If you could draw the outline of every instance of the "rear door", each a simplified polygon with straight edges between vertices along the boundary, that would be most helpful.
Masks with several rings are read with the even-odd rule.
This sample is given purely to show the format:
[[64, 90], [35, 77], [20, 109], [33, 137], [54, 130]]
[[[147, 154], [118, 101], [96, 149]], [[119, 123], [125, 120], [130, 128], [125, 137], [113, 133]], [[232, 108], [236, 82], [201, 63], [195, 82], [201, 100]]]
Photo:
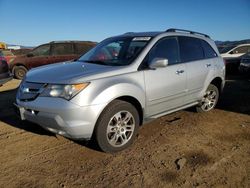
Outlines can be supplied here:
[[74, 50], [73, 43], [53, 43], [52, 46], [52, 58], [51, 63], [61, 62], [75, 59], [77, 56], [78, 55], [74, 54]]
[[186, 64], [187, 76], [187, 94], [185, 99], [185, 103], [188, 103], [193, 102], [198, 100], [200, 92], [201, 92], [204, 87], [206, 79], [208, 78], [209, 73], [213, 68], [214, 65], [213, 60], [208, 60], [205, 58], [205, 54], [202, 46], [202, 42], [201, 39], [190, 37], [180, 36], [179, 39], [180, 51], [181, 61]]
[[155, 115], [180, 106], [183, 104], [183, 99], [185, 95], [186, 83], [186, 69], [185, 64], [181, 63], [180, 64], [179, 51], [177, 37], [167, 37], [157, 42], [155, 46], [151, 49], [146, 59], [147, 63], [151, 62], [154, 58], [164, 58], [168, 59], [168, 66], [160, 68], [153, 70], [144, 70], [145, 85], [146, 93], [146, 106], [147, 104], [146, 112], [146, 116], [150, 116]]

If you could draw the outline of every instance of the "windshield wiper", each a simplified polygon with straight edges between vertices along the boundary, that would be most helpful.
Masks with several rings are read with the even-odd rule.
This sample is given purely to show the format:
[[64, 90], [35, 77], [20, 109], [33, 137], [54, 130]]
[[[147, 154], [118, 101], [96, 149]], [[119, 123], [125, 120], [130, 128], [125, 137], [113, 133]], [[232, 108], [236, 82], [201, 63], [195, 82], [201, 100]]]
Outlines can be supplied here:
[[103, 65], [107, 65], [109, 64], [105, 62], [100, 60], [79, 60], [83, 62], [98, 64]]

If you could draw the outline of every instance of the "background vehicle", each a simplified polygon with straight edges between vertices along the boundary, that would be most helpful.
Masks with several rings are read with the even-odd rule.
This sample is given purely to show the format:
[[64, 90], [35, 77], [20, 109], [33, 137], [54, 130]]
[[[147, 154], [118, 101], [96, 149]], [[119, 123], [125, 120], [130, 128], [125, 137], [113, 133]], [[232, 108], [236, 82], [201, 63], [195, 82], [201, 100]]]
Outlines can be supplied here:
[[0, 43], [0, 49], [6, 49], [7, 47], [7, 45], [5, 43], [1, 42]]
[[8, 81], [12, 79], [12, 77], [9, 71], [9, 67], [8, 66], [7, 61], [4, 56], [3, 57], [0, 53], [0, 86], [7, 82]]
[[9, 50], [0, 50], [0, 56], [6, 57], [4, 58], [6, 59], [8, 64], [9, 64], [14, 60], [16, 56]]
[[78, 41], [62, 41], [58, 42], [49, 42], [51, 43], [41, 45], [31, 51], [27, 54], [22, 56], [17, 56], [14, 61], [10, 63], [10, 69], [14, 75], [16, 79], [22, 79], [28, 70], [29, 70], [36, 67], [49, 64], [60, 62], [71, 60], [78, 58], [79, 56], [85, 53], [94, 46], [95, 46], [96, 43], [92, 42]]
[[108, 38], [74, 62], [61, 63], [43, 67], [29, 71], [19, 88], [16, 100], [21, 119], [31, 121], [52, 132], [74, 139], [89, 139], [94, 138], [102, 150], [108, 152], [117, 152], [128, 147], [136, 137], [139, 125], [148, 120], [160, 117], [169, 113], [193, 106], [200, 112], [206, 112], [212, 110], [216, 105], [225, 82], [225, 65], [214, 42], [205, 34], [184, 30], [170, 29], [165, 32], [129, 33], [119, 36]]
[[242, 56], [247, 53], [250, 52], [250, 44], [242, 44], [240, 45], [234, 45], [226, 47], [220, 50], [221, 55], [226, 61], [226, 65], [227, 71], [232, 72], [238, 71], [238, 70]]
[[241, 62], [239, 67], [239, 71], [242, 73], [246, 73], [250, 75], [250, 53], [245, 54], [241, 59]]

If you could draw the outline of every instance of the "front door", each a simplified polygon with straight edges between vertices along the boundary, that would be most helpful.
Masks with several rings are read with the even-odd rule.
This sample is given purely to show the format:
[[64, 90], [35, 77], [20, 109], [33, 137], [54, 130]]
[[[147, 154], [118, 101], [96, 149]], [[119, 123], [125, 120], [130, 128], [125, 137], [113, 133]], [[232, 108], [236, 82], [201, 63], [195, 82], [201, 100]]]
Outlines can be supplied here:
[[165, 111], [173, 109], [182, 105], [184, 101], [182, 100], [185, 95], [186, 87], [186, 65], [181, 63], [180, 62], [178, 42], [176, 37], [167, 37], [157, 42], [157, 44], [153, 47], [149, 53], [147, 59], [148, 64], [155, 58], [164, 58], [168, 59], [168, 66], [162, 68], [158, 68], [154, 70], [144, 70], [144, 74], [146, 94], [146, 113], [145, 111], [147, 117], [165, 112]]
[[26, 62], [27, 65], [29, 69], [44, 65], [48, 64], [50, 57], [50, 46], [49, 44], [45, 44], [45, 45], [40, 46], [34, 49], [31, 53], [27, 55]]

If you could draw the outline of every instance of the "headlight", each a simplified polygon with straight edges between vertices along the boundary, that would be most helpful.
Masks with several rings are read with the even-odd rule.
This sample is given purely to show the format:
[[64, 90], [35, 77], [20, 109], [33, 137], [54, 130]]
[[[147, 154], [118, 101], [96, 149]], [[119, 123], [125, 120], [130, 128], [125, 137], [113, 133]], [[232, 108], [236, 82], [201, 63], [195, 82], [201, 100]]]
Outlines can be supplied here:
[[81, 91], [86, 88], [89, 84], [90, 83], [82, 83], [80, 84], [75, 84], [65, 85], [55, 84], [57, 85], [51, 84], [47, 85], [45, 89], [40, 95], [42, 97], [54, 97], [65, 98], [63, 99], [69, 100], [71, 99]]

